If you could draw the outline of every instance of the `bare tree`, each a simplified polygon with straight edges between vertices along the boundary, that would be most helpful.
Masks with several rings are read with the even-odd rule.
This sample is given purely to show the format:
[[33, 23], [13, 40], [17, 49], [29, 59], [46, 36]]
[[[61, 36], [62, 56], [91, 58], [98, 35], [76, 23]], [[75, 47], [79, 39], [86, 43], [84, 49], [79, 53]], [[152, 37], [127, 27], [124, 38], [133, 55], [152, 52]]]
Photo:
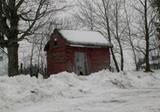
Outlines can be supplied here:
[[145, 46], [144, 50], [140, 48], [143, 53], [145, 57], [145, 64], [146, 64], [145, 68], [145, 72], [149, 72], [151, 71], [150, 62], [149, 64], [150, 58], [149, 58], [150, 56], [150, 52], [151, 50], [150, 45], [151, 37], [153, 37], [153, 32], [154, 34], [153, 27], [153, 21], [155, 17], [152, 12], [149, 12], [151, 7], [149, 0], [138, 0], [140, 4], [141, 8], [136, 8], [138, 7], [134, 8], [140, 13], [142, 20], [141, 24], [142, 26], [140, 30], [142, 32], [143, 32], [142, 38], [143, 36], [145, 41]]
[[136, 52], [137, 52], [135, 48], [134, 42], [135, 38], [135, 35], [131, 29], [132, 29], [131, 23], [132, 25], [132, 23], [130, 15], [129, 16], [126, 4], [126, 0], [124, 0], [124, 10], [126, 18], [125, 17], [126, 23], [126, 29], [125, 33], [127, 37], [126, 40], [129, 45], [127, 43], [127, 47], [128, 46], [132, 47], [131, 48], [131, 49], [133, 56], [134, 63], [136, 67], [135, 66], [137, 72], [139, 70], [138, 57]]
[[95, 10], [93, 6], [93, 0], [88, 1], [90, 0], [83, 0], [83, 3], [81, 0], [77, 0], [77, 5], [79, 10], [78, 11], [75, 15], [74, 13], [74, 17], [75, 17], [77, 22], [81, 23], [83, 27], [86, 27], [91, 30], [94, 30], [95, 19], [94, 16], [94, 10]]
[[[102, 34], [108, 39], [111, 44], [112, 42], [111, 30], [110, 21], [110, 7], [111, 9], [110, 5], [110, 1], [108, 0], [100, 0], [102, 1], [90, 0], [91, 1], [87, 0], [83, 1], [78, 0], [78, 4], [76, 4], [80, 7], [80, 11], [77, 16], [77, 13], [75, 16], [78, 22], [80, 22], [85, 26], [87, 26], [90, 30], [94, 30], [98, 31]], [[118, 63], [116, 59], [116, 58], [113, 47], [110, 49], [111, 53], [116, 69], [118, 72], [120, 71]]]
[[158, 35], [156, 35], [159, 42], [158, 45], [159, 43], [159, 51], [160, 49], [160, 1], [158, 0], [151, 0], [152, 5], [155, 10], [154, 10], [156, 14], [157, 20], [155, 22], [156, 27], [157, 29], [156, 28], [157, 34]]
[[[104, 11], [104, 20], [106, 24], [106, 28], [108, 35], [109, 42], [112, 43], [111, 38], [111, 31], [110, 27], [109, 16], [108, 18], [109, 14], [106, 12], [109, 12], [109, 0], [106, 5], [106, 1], [104, 0], [102, 0]], [[111, 48], [111, 52], [114, 63], [117, 71], [118, 73], [120, 71], [119, 68], [116, 58], [114, 53], [113, 48]]]
[[144, 7], [144, 16], [145, 20], [144, 18], [145, 30], [145, 34], [146, 46], [146, 50], [145, 59], [146, 65], [145, 70], [146, 72], [150, 72], [151, 70], [149, 60], [149, 33], [148, 20], [148, 12], [147, 11], [148, 7], [148, 3], [147, 2], [149, 1], [145, 0], [144, 1], [144, 2], [143, 4], [140, 0], [141, 3]]
[[29, 61], [30, 65], [29, 69], [30, 67], [30, 74], [32, 77], [33, 73], [33, 60], [34, 52], [36, 45], [36, 43], [32, 43], [31, 51], [30, 58], [30, 63]]
[[118, 44], [120, 53], [120, 68], [122, 72], [124, 69], [124, 60], [123, 51], [123, 47], [121, 42], [122, 38], [122, 35], [126, 29], [126, 27], [124, 24], [122, 27], [123, 21], [122, 23], [120, 13], [122, 12], [121, 8], [123, 3], [122, 0], [114, 0], [113, 6], [114, 8], [112, 12], [113, 12], [112, 23], [113, 24], [112, 27], [113, 25], [112, 29], [113, 31], [112, 32]]
[[[48, 10], [49, 6], [49, 1], [47, 0], [37, 0], [33, 1], [19, 0], [1, 0], [0, 3], [0, 46], [5, 47], [7, 48], [8, 54], [8, 61], [9, 59], [8, 66], [8, 72], [9, 76], [13, 76], [18, 74], [18, 50], [19, 46], [18, 41], [24, 40], [26, 36], [33, 34], [34, 31], [32, 30], [35, 30], [39, 27], [35, 27], [37, 23], [38, 19], [39, 20], [48, 14], [52, 12], [56, 12], [60, 10], [64, 9], [64, 7], [58, 8], [59, 9], [56, 8]], [[20, 24], [25, 24], [23, 23], [27, 24], [25, 27], [25, 28]]]

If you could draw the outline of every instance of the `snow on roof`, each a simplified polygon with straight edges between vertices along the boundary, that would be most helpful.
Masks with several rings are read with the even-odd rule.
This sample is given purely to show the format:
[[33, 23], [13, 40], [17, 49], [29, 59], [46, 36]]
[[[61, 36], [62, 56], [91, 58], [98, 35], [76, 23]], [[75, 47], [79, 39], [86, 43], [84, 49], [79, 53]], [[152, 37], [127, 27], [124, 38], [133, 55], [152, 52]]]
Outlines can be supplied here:
[[87, 45], [91, 45], [106, 46], [112, 46], [103, 35], [98, 32], [94, 31], [86, 31], [70, 30], [59, 30], [60, 34], [69, 42], [73, 44], [78, 44]]

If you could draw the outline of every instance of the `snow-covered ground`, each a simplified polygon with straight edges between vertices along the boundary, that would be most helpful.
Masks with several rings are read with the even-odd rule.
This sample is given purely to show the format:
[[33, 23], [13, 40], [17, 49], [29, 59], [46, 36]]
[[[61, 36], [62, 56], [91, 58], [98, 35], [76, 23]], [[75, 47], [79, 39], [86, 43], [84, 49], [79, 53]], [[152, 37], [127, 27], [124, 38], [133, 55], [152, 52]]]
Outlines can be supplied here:
[[97, 73], [95, 73], [89, 76], [78, 76], [73, 73], [64, 72], [53, 76], [48, 79], [43, 79], [41, 78], [37, 79], [33, 77], [27, 76], [23, 76], [23, 75], [10, 78], [6, 76], [0, 77], [0, 112], [160, 112], [160, 70], [153, 73], [134, 72], [130, 71], [131, 72], [112, 73], [104, 70]]

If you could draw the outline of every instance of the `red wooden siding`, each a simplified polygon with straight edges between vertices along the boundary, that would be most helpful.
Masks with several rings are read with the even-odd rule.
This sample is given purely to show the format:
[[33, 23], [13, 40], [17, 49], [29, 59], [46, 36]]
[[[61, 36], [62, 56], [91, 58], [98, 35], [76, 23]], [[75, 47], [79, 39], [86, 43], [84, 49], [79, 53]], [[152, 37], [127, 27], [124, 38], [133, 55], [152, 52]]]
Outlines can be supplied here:
[[73, 69], [71, 70], [72, 72], [75, 68], [75, 59], [74, 61], [75, 56], [75, 52], [84, 52], [86, 54], [87, 58], [88, 73], [91, 73], [96, 72], [105, 68], [108, 68], [110, 64], [110, 55], [109, 48], [82, 48], [72, 47], [68, 46], [67, 49], [67, 54], [66, 52], [67, 60], [71, 61], [70, 62], [69, 67], [72, 66], [71, 68]]
[[95, 48], [93, 49], [88, 50], [88, 56], [87, 54], [88, 58], [88, 62], [91, 74], [92, 72], [96, 72], [105, 68], [109, 68], [110, 62], [110, 55], [108, 47], [107, 49], [105, 48]]
[[[65, 71], [66, 69], [66, 55], [65, 51], [66, 47], [66, 43], [64, 39], [59, 36], [61, 35], [55, 34], [53, 35], [52, 35], [50, 40], [49, 43], [49, 47], [47, 51], [47, 72], [50, 76], [50, 74], [55, 74], [59, 72]], [[54, 46], [54, 41], [55, 37], [57, 40], [57, 44], [58, 45]]]

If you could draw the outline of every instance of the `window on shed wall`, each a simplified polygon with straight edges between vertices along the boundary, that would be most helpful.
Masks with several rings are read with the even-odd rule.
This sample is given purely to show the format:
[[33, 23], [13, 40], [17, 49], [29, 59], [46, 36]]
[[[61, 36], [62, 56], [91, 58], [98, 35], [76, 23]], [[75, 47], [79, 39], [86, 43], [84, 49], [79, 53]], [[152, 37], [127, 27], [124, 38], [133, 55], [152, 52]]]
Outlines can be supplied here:
[[57, 46], [58, 45], [57, 38], [55, 38], [54, 41], [54, 46]]

